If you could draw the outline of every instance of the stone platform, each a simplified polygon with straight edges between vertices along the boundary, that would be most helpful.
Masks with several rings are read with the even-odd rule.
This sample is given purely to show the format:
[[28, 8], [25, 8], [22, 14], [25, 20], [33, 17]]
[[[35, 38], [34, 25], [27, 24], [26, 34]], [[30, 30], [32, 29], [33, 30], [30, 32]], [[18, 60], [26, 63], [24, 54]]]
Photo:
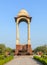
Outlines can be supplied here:
[[16, 45], [15, 55], [31, 55], [32, 53], [31, 45], [25, 44], [27, 45]]

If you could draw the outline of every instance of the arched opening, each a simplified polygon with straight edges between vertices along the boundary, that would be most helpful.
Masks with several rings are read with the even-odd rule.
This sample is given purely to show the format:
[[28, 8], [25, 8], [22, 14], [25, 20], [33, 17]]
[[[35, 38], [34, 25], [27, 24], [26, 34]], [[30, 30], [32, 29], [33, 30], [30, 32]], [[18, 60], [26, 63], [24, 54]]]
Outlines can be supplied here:
[[27, 27], [27, 23], [24, 21], [22, 21], [19, 25], [19, 38], [20, 36], [19, 40], [20, 39], [19, 43], [22, 44], [27, 44], [27, 40], [28, 36], [27, 38], [28, 34]]
[[19, 21], [19, 23], [24, 22], [28, 23], [27, 19], [23, 18], [22, 17]]

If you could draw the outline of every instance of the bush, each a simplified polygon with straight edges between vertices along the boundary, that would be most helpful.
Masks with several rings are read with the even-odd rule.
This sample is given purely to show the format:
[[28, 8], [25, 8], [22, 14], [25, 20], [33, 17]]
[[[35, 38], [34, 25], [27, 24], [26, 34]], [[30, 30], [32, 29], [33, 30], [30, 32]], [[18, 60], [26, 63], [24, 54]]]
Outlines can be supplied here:
[[3, 59], [4, 59], [4, 55], [0, 55], [0, 60]]
[[40, 57], [47, 59], [47, 55], [43, 55]]
[[3, 59], [0, 59], [0, 65], [4, 65], [3, 64], [8, 62], [13, 59], [13, 56], [9, 56]]
[[44, 57], [34, 56], [34, 60], [35, 59], [39, 61], [45, 65], [47, 65], [47, 59], [43, 58]]
[[4, 59], [5, 61], [4, 60], [5, 63], [13, 59], [13, 56], [10, 56]]

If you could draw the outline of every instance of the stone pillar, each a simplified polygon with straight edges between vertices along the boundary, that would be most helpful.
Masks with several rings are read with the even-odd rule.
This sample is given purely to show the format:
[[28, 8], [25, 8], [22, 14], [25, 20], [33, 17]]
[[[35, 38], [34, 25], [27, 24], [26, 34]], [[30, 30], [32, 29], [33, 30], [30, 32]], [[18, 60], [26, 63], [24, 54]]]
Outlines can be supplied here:
[[31, 41], [30, 43], [30, 23], [28, 23], [28, 43], [30, 46]]
[[16, 45], [19, 45], [19, 27], [17, 22], [16, 25]]
[[19, 25], [16, 21], [16, 46], [15, 55], [17, 55], [20, 48], [19, 39]]
[[28, 53], [31, 54], [32, 54], [31, 44], [30, 33], [30, 21], [28, 24]]

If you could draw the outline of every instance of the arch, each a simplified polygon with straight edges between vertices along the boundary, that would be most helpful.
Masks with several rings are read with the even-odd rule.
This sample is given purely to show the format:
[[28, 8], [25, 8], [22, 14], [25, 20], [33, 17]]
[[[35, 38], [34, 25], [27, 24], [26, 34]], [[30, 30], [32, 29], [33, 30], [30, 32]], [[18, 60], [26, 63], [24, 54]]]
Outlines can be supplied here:
[[18, 24], [22, 22], [24, 22], [28, 23], [28, 20], [24, 18], [22, 18], [20, 19]]
[[32, 17], [30, 17], [27, 11], [23, 9], [18, 13], [17, 17], [15, 17], [16, 27], [16, 33], [17, 31], [16, 36], [17, 36], [16, 39], [16, 44], [19, 44], [19, 24], [24, 21], [25, 22], [27, 23], [28, 27], [28, 44], [30, 44], [30, 24]]
[[[31, 48], [31, 44], [30, 40], [31, 42], [30, 37], [30, 24], [32, 17], [30, 17], [27, 11], [23, 9], [18, 13], [17, 17], [15, 17], [16, 27], [16, 54], [21, 53], [19, 51], [21, 50], [23, 53], [23, 48], [22, 50], [23, 46], [24, 46], [24, 52], [26, 49], [26, 53], [30, 53], [31, 55], [32, 51]], [[27, 23], [28, 26], [27, 27], [28, 31], [27, 29], [28, 35], [27, 39], [28, 37], [27, 44], [26, 45], [20, 45], [20, 44], [19, 40], [20, 42], [19, 34], [19, 25], [22, 21], [23, 23], [23, 21]]]

